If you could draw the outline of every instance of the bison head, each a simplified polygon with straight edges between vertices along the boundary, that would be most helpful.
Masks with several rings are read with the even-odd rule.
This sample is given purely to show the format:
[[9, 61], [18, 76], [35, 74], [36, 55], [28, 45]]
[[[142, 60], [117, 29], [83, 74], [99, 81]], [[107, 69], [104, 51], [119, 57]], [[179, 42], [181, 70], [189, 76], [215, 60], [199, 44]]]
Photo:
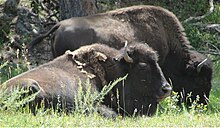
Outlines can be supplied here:
[[158, 60], [156, 52], [148, 46], [144, 44], [138, 43], [133, 43], [129, 46], [125, 45], [120, 51], [102, 44], [96, 44], [85, 46], [83, 46], [79, 49], [74, 51], [72, 55], [73, 59], [79, 65], [83, 67], [83, 69], [95, 75], [94, 79], [101, 81], [102, 85], [128, 74], [127, 78], [124, 83], [122, 82], [115, 86], [111, 92], [114, 97], [107, 95], [104, 101], [105, 106], [112, 106], [113, 110], [118, 111], [118, 104], [110, 99], [119, 96], [120, 114], [133, 115], [151, 115], [155, 113], [158, 103], [165, 98], [170, 95], [172, 88], [166, 80], [157, 62]]
[[123, 70], [124, 74], [128, 74], [128, 76], [124, 84], [119, 87], [120, 99], [120, 105], [123, 110], [120, 112], [122, 112], [129, 115], [151, 115], [155, 113], [157, 106], [158, 103], [166, 97], [169, 96], [172, 89], [168, 82], [166, 80], [157, 62], [158, 60], [156, 52], [148, 46], [144, 44], [135, 43], [122, 49], [119, 55], [115, 57], [115, 59]]
[[210, 60], [208, 59], [203, 55], [195, 51], [190, 51], [189, 56], [190, 59], [187, 61], [186, 68], [183, 73], [184, 73], [184, 81], [180, 80], [182, 81], [178, 82], [182, 84], [182, 88], [178, 88], [177, 90], [181, 90], [182, 91], [182, 95], [180, 97], [180, 102], [183, 101], [187, 103], [189, 105], [196, 100], [198, 104], [199, 103], [207, 104], [211, 88], [212, 70], [212, 65]]

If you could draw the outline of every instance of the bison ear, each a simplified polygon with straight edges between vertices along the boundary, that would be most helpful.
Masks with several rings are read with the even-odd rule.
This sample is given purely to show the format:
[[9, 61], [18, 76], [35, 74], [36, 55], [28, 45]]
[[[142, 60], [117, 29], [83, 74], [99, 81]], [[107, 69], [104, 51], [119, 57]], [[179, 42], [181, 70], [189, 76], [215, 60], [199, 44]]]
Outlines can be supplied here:
[[95, 52], [95, 57], [100, 61], [101, 61], [105, 62], [107, 58], [108, 57], [104, 54], [100, 52]]

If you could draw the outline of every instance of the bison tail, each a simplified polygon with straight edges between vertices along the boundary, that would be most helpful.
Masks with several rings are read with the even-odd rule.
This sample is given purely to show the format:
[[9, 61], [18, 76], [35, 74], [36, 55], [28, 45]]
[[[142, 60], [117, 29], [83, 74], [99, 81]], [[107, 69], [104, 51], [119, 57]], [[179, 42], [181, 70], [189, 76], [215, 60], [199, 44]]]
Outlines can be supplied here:
[[40, 42], [42, 42], [42, 40], [46, 37], [43, 35], [41, 35], [37, 37], [30, 42], [32, 43], [27, 44], [26, 47], [28, 49], [32, 49], [32, 47]]
[[57, 30], [60, 26], [62, 24], [58, 23], [52, 27], [48, 32], [41, 35], [40, 35], [32, 40], [29, 44], [27, 44], [26, 48], [29, 49], [33, 48], [34, 45], [39, 44], [37, 43], [44, 41], [42, 40], [50, 34]]

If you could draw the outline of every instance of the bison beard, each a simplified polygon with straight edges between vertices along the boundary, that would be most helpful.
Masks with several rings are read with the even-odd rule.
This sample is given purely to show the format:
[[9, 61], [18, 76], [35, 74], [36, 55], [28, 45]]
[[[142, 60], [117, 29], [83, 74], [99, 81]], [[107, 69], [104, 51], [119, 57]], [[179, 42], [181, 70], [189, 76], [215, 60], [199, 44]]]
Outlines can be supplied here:
[[[34, 100], [31, 104], [30, 108], [35, 112], [36, 105], [42, 100], [46, 103], [46, 109], [57, 105], [57, 98], [64, 98], [60, 100], [63, 101], [61, 105], [65, 110], [70, 111], [74, 106], [74, 98], [77, 93], [79, 78], [82, 82], [82, 86], [83, 90], [86, 90], [85, 80], [90, 79], [91, 87], [92, 92], [101, 90], [104, 85], [122, 76], [128, 75], [123, 86], [121, 82], [116, 85], [105, 97], [101, 105], [97, 106], [98, 111], [103, 115], [109, 117], [114, 117], [116, 113], [123, 115], [152, 115], [155, 113], [158, 102], [169, 96], [172, 89], [166, 80], [157, 62], [157, 55], [155, 51], [151, 49], [148, 45], [136, 43], [129, 46], [126, 46], [120, 50], [113, 49], [105, 45], [95, 44], [82, 47], [72, 52], [68, 51], [63, 55], [57, 58], [52, 61], [17, 76], [9, 80], [5, 84], [9, 94], [14, 87], [24, 88], [30, 86], [39, 92]], [[119, 97], [119, 105], [114, 100], [110, 100], [112, 95], [116, 97], [118, 93]], [[52, 102], [52, 106], [48, 103]], [[118, 105], [120, 106], [118, 112]]]

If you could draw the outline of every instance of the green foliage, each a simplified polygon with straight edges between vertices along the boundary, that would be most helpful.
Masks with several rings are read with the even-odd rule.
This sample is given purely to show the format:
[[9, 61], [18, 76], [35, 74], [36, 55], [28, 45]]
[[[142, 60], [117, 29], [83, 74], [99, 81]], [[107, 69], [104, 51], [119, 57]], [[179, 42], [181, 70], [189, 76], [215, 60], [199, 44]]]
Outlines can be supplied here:
[[202, 31], [197, 27], [189, 24], [185, 24], [187, 25], [184, 25], [186, 33], [187, 33], [187, 36], [192, 46], [196, 48], [198, 50], [207, 50], [207, 51], [211, 49], [209, 48], [213, 48], [213, 47], [209, 45], [213, 45], [218, 47], [220, 46], [220, 42], [219, 37], [217, 33], [206, 32]]
[[28, 70], [29, 63], [27, 59], [27, 55], [26, 57], [25, 52], [23, 49], [22, 51], [18, 50], [17, 49], [16, 54], [14, 60], [18, 61], [16, 63], [7, 61], [8, 60], [2, 60], [4, 61], [0, 62], [0, 83], [2, 83], [8, 79], [12, 77], [22, 73], [23, 72]]
[[178, 96], [176, 92], [172, 92], [171, 96], [166, 98], [165, 100], [160, 103], [160, 108], [158, 108], [158, 113], [156, 114], [170, 114], [174, 115], [179, 114], [182, 110], [182, 108], [181, 107], [177, 105], [178, 100]]
[[[163, 101], [160, 104], [160, 109], [159, 107], [157, 115], [165, 115], [163, 114], [167, 115], [174, 116], [185, 113], [192, 114], [190, 115], [206, 114], [212, 111], [208, 111], [208, 107], [209, 107], [208, 105], [200, 104], [198, 104], [199, 98], [199, 96], [197, 96], [196, 100], [193, 101], [190, 99], [187, 100], [191, 100], [192, 105], [188, 107], [187, 108], [183, 102], [181, 105], [177, 105], [179, 96], [176, 92], [172, 92], [171, 96], [167, 98]], [[189, 98], [191, 94], [188, 94], [188, 96]]]
[[[139, 0], [132, 2], [125, 2], [128, 0], [122, 0], [122, 2], [126, 3], [126, 6], [137, 5], [143, 4], [150, 5], [160, 6], [165, 8], [171, 11], [175, 14], [176, 14], [179, 19], [182, 20], [186, 19], [192, 16], [197, 16], [202, 15], [206, 13], [209, 7], [208, 5], [208, 1], [206, 0], [172, 0], [149, 0], [145, 2], [144, 0]], [[114, 0], [116, 1], [118, 0]]]
[[205, 14], [207, 12], [208, 8], [208, 4], [207, 0], [187, 0], [183, 2], [179, 0], [171, 0], [171, 2], [173, 5], [174, 6], [169, 6], [174, 13], [175, 14], [179, 17], [181, 21], [182, 20], [188, 18], [192, 16], [196, 16]]
[[[34, 100], [35, 97], [38, 93], [39, 92], [29, 95], [29, 89], [27, 88], [28, 89], [20, 88], [22, 89], [18, 88], [19, 87], [13, 89], [13, 90], [9, 90], [5, 88], [5, 85], [0, 85], [2, 86], [0, 92], [0, 111], [5, 111], [7, 108], [7, 111], [17, 111], [19, 108], [23, 110], [25, 109], [22, 109], [26, 104]], [[10, 91], [10, 93], [8, 92]]]
[[0, 0], [0, 5], [1, 5], [7, 0]]
[[196, 49], [209, 51], [211, 47], [212, 50], [214, 45], [215, 46], [218, 48], [220, 48], [219, 45], [220, 47], [219, 33], [213, 29], [211, 31], [211, 27], [210, 29], [206, 28], [206, 25], [210, 25], [214, 23], [214, 24], [219, 23], [220, 23], [220, 5], [215, 5], [215, 9], [212, 14], [205, 16], [207, 17], [202, 18], [200, 22], [196, 23], [193, 23], [196, 21], [193, 21], [189, 23], [185, 23], [183, 24], [188, 38], [191, 43]]
[[89, 112], [90, 113], [96, 111], [97, 111], [95, 106], [99, 106], [103, 101], [104, 97], [109, 93], [116, 84], [126, 79], [127, 75], [123, 77], [121, 77], [119, 78], [112, 82], [111, 82], [107, 85], [105, 85], [101, 91], [101, 92], [96, 91], [92, 92], [91, 87], [91, 85], [88, 79], [86, 82], [86, 90], [83, 89], [81, 81], [80, 80], [79, 85], [77, 93], [75, 97], [74, 96], [74, 100], [75, 106], [74, 113], [81, 114], [85, 114]]
[[5, 72], [4, 69], [8, 66], [8, 62], [6, 61], [7, 62], [2, 62], [0, 65], [0, 83], [1, 83], [9, 78], [6, 77], [8, 76], [4, 74], [6, 73]]
[[211, 92], [210, 99], [209, 108], [212, 113], [219, 113], [220, 111], [220, 86], [219, 88], [220, 84], [220, 60], [219, 60], [215, 62], [213, 68], [213, 80], [212, 82], [213, 86]]
[[220, 3], [216, 4], [215, 7], [214, 12], [209, 15], [202, 20], [203, 23], [220, 23]]
[[[75, 98], [76, 109], [74, 114], [67, 115], [63, 113], [60, 114], [51, 112], [39, 113], [35, 116], [28, 113], [24, 113], [17, 109], [19, 107], [32, 100], [33, 97], [20, 98], [22, 93], [27, 93], [25, 90], [17, 91], [7, 96], [4, 92], [0, 92], [0, 126], [5, 127], [83, 127], [155, 127], [176, 127], [174, 126], [183, 127], [219, 127], [220, 98], [220, 62], [219, 57], [207, 54], [214, 60], [213, 67], [213, 79], [212, 83], [213, 85], [210, 96], [210, 102], [208, 106], [204, 105], [198, 105], [195, 100], [190, 109], [187, 109], [183, 106], [177, 106], [177, 95], [174, 93], [163, 101], [159, 105], [157, 114], [151, 118], [147, 117], [127, 118], [121, 119], [121, 117], [117, 117], [116, 120], [111, 120], [101, 117], [95, 113], [95, 105], [99, 105], [108, 91], [113, 87], [115, 83], [105, 86], [101, 93], [96, 92], [92, 93], [88, 80], [87, 83], [87, 90], [83, 90], [83, 88], [79, 86], [79, 90]], [[173, 12], [182, 21], [190, 17], [200, 16], [206, 14], [209, 9], [209, 6], [207, 0], [165, 0], [145, 2], [141, 1], [141, 2], [136, 1], [133, 3], [126, 3], [126, 0], [120, 0], [128, 5], [117, 4], [118, 0], [105, 0], [109, 3], [98, 3], [103, 7], [99, 10], [103, 11], [115, 9], [124, 6], [136, 4], [149, 4], [161, 6]], [[219, 33], [215, 31], [210, 31], [203, 29], [193, 21], [191, 22], [183, 23], [188, 39], [196, 50], [203, 51], [219, 52], [220, 46], [220, 42]], [[10, 78], [27, 70], [28, 61], [24, 58], [16, 57], [19, 61], [15, 64], [8, 61], [1, 62], [0, 67], [0, 83], [1, 83]], [[213, 13], [202, 19], [199, 23], [206, 24], [220, 23], [220, 3], [215, 4], [215, 9]], [[8, 38], [13, 35], [10, 35], [9, 24], [6, 23], [0, 34]], [[28, 42], [28, 38], [24, 36], [22, 42]], [[7, 42], [3, 42], [3, 37], [0, 41], [0, 45]], [[46, 12], [41, 12], [40, 16], [44, 16]], [[86, 112], [90, 112], [91, 113], [85, 117]], [[21, 56], [23, 51], [18, 51]], [[4, 3], [1, 0], [0, 3]], [[120, 82], [122, 79], [118, 79]]]

